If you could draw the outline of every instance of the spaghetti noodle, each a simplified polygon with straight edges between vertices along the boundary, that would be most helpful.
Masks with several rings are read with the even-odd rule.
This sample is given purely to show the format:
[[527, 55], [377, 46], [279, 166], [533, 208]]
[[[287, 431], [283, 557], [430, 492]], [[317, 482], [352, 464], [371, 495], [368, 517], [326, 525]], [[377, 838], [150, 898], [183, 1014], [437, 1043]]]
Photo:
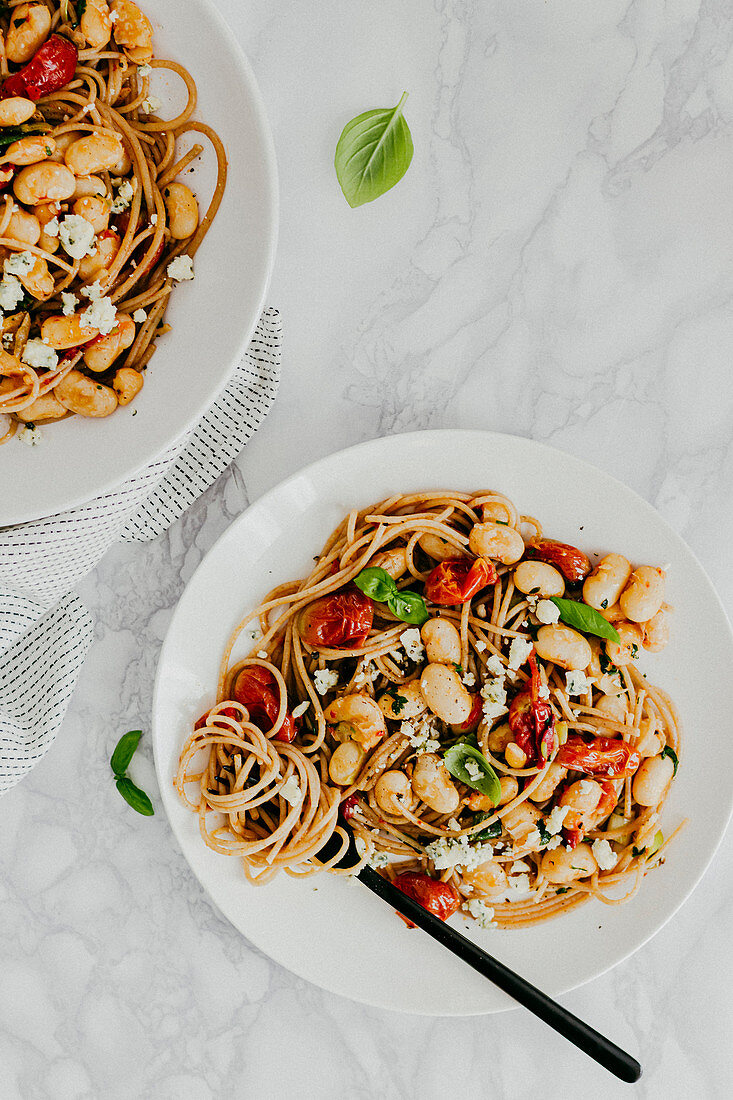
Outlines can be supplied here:
[[[611, 905], [634, 895], [647, 871], [661, 863], [668, 846], [659, 830], [660, 815], [678, 764], [681, 731], [673, 702], [636, 670], [641, 649], [657, 651], [667, 642], [669, 606], [664, 603], [664, 570], [607, 554], [594, 568], [582, 550], [544, 537], [540, 523], [499, 493], [427, 492], [393, 497], [348, 515], [330, 536], [307, 578], [278, 586], [236, 628], [223, 655], [216, 703], [197, 723], [182, 751], [175, 783], [181, 798], [198, 816], [203, 839], [214, 851], [239, 857], [248, 880], [263, 884], [277, 874], [354, 873], [368, 862], [442, 918], [460, 909], [486, 926], [523, 927], [568, 911], [594, 897]], [[355, 833], [362, 860], [354, 868], [337, 867], [349, 843], [340, 815]], [[317, 855], [332, 837], [341, 837], [341, 849], [324, 864]], [[253, 639], [248, 657], [232, 662], [231, 654], [248, 632]]]
[[[131, 0], [41, 0], [32, 4], [11, 0], [0, 18], [0, 217], [2, 347], [0, 351], [0, 443], [12, 437], [19, 423], [32, 426], [74, 415], [104, 417], [133, 400], [141, 388], [158, 337], [168, 331], [163, 319], [174, 282], [194, 277], [192, 261], [221, 203], [226, 182], [227, 158], [219, 137], [209, 126], [193, 120], [197, 97], [195, 81], [177, 61], [153, 59], [151, 22]], [[192, 190], [177, 179], [203, 151], [200, 136], [213, 146], [218, 168], [212, 198], [202, 217]], [[174, 73], [186, 87], [187, 104], [174, 119], [162, 120], [156, 114], [159, 104], [150, 93], [150, 77], [155, 69]], [[186, 153], [176, 150], [185, 134], [195, 140]]]

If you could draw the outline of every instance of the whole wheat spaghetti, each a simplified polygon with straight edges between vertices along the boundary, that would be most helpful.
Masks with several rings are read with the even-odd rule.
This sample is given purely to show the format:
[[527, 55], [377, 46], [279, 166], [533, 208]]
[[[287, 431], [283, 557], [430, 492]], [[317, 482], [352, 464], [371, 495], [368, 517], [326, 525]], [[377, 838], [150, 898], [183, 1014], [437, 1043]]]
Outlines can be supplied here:
[[[439, 491], [395, 496], [346, 516], [327, 541], [307, 578], [277, 586], [236, 628], [223, 657], [215, 705], [197, 722], [182, 751], [175, 781], [179, 794], [198, 816], [203, 839], [214, 851], [239, 856], [246, 876], [254, 883], [268, 882], [275, 874], [352, 873], [368, 862], [444, 919], [460, 909], [486, 926], [523, 927], [560, 914], [593, 898], [613, 905], [634, 895], [647, 872], [662, 863], [667, 846], [658, 823], [678, 765], [681, 736], [672, 700], [637, 672], [637, 658], [666, 644], [669, 626], [664, 571], [611, 553], [593, 565], [582, 549], [544, 537], [541, 524], [499, 493]], [[356, 868], [336, 868], [348, 840], [340, 816], [354, 830], [362, 857]], [[333, 835], [341, 838], [341, 849], [324, 864], [318, 854]], [[252, 644], [247, 658], [232, 662], [231, 653], [246, 637]]]
[[[228, 165], [221, 141], [210, 127], [194, 120], [196, 84], [186, 69], [175, 61], [153, 59], [152, 25], [133, 0], [39, 0], [33, 3], [10, 0], [0, 17], [0, 306], [3, 345], [0, 349], [0, 443], [12, 437], [19, 425], [30, 427], [75, 415], [103, 418], [136, 398], [159, 336], [168, 331], [163, 319], [174, 283], [193, 278], [193, 259], [221, 203]], [[207, 209], [201, 215], [195, 195], [180, 177], [202, 153], [206, 142], [213, 148], [217, 163], [216, 183]], [[186, 91], [186, 104], [174, 119], [163, 120], [149, 84], [154, 69], [172, 73]], [[186, 138], [187, 151], [182, 153], [179, 139]]]

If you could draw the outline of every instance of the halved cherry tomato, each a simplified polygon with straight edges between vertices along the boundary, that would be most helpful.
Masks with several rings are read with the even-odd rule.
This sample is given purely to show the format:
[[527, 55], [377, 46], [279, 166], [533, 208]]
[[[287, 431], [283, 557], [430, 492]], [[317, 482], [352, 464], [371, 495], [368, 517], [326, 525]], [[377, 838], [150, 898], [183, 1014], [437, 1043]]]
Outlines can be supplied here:
[[435, 604], [444, 605], [461, 604], [472, 598], [481, 589], [496, 582], [497, 574], [494, 564], [482, 558], [473, 559], [466, 558], [441, 562], [431, 571], [425, 583], [425, 596]]
[[393, 884], [409, 897], [416, 901], [429, 912], [444, 921], [458, 910], [460, 906], [460, 897], [457, 890], [451, 884], [432, 879], [428, 875], [418, 872], [406, 872], [396, 876]]
[[328, 648], [345, 649], [356, 648], [364, 644], [372, 627], [374, 608], [372, 600], [355, 587], [325, 596], [306, 607], [300, 616], [299, 625], [301, 636], [306, 643], [315, 648]]
[[508, 721], [515, 743], [527, 754], [527, 764], [531, 766], [543, 765], [550, 755], [554, 744], [555, 717], [549, 702], [540, 698], [539, 694], [541, 682], [535, 654], [531, 652], [529, 659], [532, 674], [529, 689], [521, 692], [513, 699], [509, 709]]
[[[582, 839], [585, 831], [586, 822], [583, 815], [580, 811], [570, 808], [564, 818], [562, 832], [568, 847], [574, 849]], [[617, 795], [612, 783], [603, 780], [600, 784], [603, 792], [597, 806], [588, 816], [592, 817], [599, 825], [613, 811], [617, 800]]]
[[78, 53], [76, 46], [68, 39], [54, 33], [37, 51], [34, 56], [25, 66], [5, 80], [0, 91], [0, 99], [19, 96], [35, 101], [61, 89], [73, 79], [77, 65]]
[[[194, 726], [194, 731], [204, 727], [207, 723], [208, 718], [212, 710], [208, 710], [197, 720]], [[231, 718], [236, 719], [239, 713], [233, 708], [224, 708], [220, 713]]]
[[525, 548], [525, 558], [542, 561], [557, 568], [570, 583], [578, 583], [584, 580], [592, 570], [590, 559], [580, 550], [572, 545], [548, 539], [541, 538], [535, 540]]
[[[280, 693], [274, 675], [265, 667], [253, 665], [245, 667], [238, 675], [233, 686], [232, 693], [233, 698], [247, 708], [251, 722], [266, 733], [273, 725], [280, 709]], [[290, 743], [295, 738], [297, 731], [296, 723], [291, 714], [287, 711], [283, 723], [274, 740]]]
[[610, 737], [592, 737], [586, 741], [582, 736], [575, 735], [568, 738], [565, 744], [561, 746], [555, 758], [555, 764], [593, 776], [606, 776], [614, 778], [625, 778], [634, 775], [641, 762], [641, 755], [622, 740]]

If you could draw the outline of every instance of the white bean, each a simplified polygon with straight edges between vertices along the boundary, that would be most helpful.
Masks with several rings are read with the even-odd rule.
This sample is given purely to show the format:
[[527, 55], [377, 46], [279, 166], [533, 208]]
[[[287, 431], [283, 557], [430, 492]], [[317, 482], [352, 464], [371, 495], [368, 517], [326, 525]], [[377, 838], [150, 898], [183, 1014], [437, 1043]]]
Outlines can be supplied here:
[[444, 664], [459, 664], [461, 659], [461, 640], [459, 631], [451, 621], [444, 618], [437, 617], [428, 620], [421, 629], [421, 637], [426, 649], [426, 655], [429, 662]]
[[631, 564], [626, 558], [618, 554], [608, 554], [601, 559], [595, 568], [586, 579], [583, 586], [583, 598], [586, 603], [598, 610], [607, 609], [616, 604], [631, 575]]
[[654, 755], [643, 760], [634, 778], [632, 785], [632, 795], [637, 804], [647, 807], [654, 807], [663, 799], [674, 775], [674, 765], [672, 759], [668, 756]]
[[537, 654], [544, 660], [550, 661], [568, 670], [585, 670], [591, 662], [592, 654], [590, 645], [584, 636], [568, 626], [561, 624], [544, 625], [539, 629], [535, 645]]

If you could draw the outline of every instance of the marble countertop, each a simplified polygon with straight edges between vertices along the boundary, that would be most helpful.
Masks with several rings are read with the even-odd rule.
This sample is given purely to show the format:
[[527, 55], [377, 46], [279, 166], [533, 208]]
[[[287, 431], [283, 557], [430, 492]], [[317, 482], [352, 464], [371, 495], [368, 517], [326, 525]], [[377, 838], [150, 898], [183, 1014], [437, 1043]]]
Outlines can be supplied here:
[[[650, 499], [696, 551], [732, 611], [733, 477], [733, 191], [733, 8], [727, 0], [611, 0], [589, 5], [559, 0], [283, 0], [217, 0], [253, 63], [272, 121], [281, 175], [281, 236], [270, 301], [283, 312], [285, 338], [282, 389], [274, 412], [237, 462], [167, 535], [151, 545], [115, 547], [81, 586], [81, 596], [95, 617], [97, 637], [61, 734], [36, 771], [2, 800], [0, 844], [0, 1094], [1, 1098], [207, 1100], [220, 1097], [437, 1099], [447, 1095], [561, 1098], [620, 1097], [629, 1091], [521, 1010], [488, 1018], [432, 1019], [381, 1012], [335, 997], [295, 978], [251, 948], [210, 906], [174, 842], [162, 811], [145, 821], [126, 809], [108, 778], [107, 757], [121, 731], [148, 724], [158, 650], [182, 587], [217, 536], [251, 500], [308, 461], [372, 436], [428, 427], [480, 427], [532, 436], [589, 459]], [[674, 920], [629, 962], [562, 999], [564, 1004], [640, 1058], [645, 1068], [639, 1098], [724, 1097], [733, 1090], [731, 971], [733, 836], [729, 834], [697, 891]], [[378, 201], [353, 212], [341, 197], [332, 169], [333, 149], [343, 123], [366, 108], [395, 103], [405, 88], [416, 156], [404, 182]], [[133, 768], [140, 784], [156, 795], [149, 736]]]

